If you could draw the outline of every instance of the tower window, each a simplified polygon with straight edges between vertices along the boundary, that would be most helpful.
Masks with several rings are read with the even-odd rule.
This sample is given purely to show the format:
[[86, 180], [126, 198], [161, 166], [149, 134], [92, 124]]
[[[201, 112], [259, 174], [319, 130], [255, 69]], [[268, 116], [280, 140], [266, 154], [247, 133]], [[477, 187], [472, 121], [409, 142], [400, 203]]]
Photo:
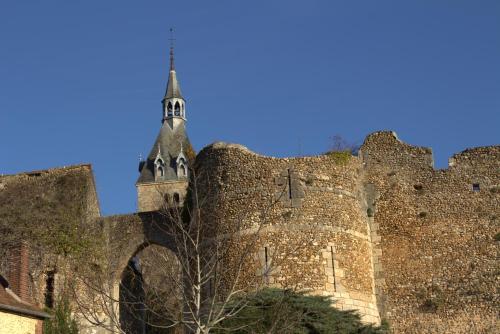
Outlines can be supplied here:
[[472, 186], [472, 190], [476, 192], [479, 192], [480, 190], [480, 184], [478, 183], [474, 183]]
[[175, 203], [178, 204], [180, 201], [180, 197], [178, 193], [174, 193], [173, 198]]
[[173, 107], [171, 103], [172, 102], [168, 102], [167, 109], [167, 116], [172, 116], [172, 111]]
[[175, 104], [175, 108], [174, 110], [175, 116], [180, 116], [180, 106], [179, 102], [176, 102]]
[[163, 167], [159, 166], [157, 169], [158, 176], [163, 177], [164, 175], [164, 171]]

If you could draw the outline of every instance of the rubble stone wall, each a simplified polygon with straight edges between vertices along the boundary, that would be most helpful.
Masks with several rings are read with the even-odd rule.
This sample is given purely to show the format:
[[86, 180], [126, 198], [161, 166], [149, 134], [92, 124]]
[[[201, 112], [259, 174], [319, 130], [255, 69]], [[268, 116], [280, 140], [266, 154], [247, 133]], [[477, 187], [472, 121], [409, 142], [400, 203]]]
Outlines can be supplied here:
[[238, 228], [250, 233], [259, 229], [260, 236], [253, 263], [248, 264], [245, 278], [254, 286], [259, 279], [261, 284], [295, 289], [335, 296], [338, 308], [359, 310], [365, 321], [377, 322], [387, 318], [395, 333], [493, 333], [499, 326], [497, 312], [500, 300], [497, 288], [500, 270], [498, 259], [500, 172], [500, 146], [469, 149], [453, 156], [447, 169], [434, 169], [431, 149], [404, 144], [393, 132], [377, 132], [367, 137], [357, 157], [344, 158], [336, 154], [298, 158], [276, 158], [260, 156], [239, 145], [216, 143], [202, 150], [197, 158], [196, 167], [203, 193], [209, 200], [208, 211], [214, 221], [228, 230]]
[[378, 132], [367, 137], [360, 152], [364, 167], [368, 202], [373, 211], [373, 229], [379, 240], [373, 240], [373, 248], [380, 256], [375, 271], [375, 277], [378, 305], [383, 317], [388, 319], [395, 333], [492, 333], [498, 330], [498, 314], [499, 305], [498, 282], [500, 270], [498, 259], [498, 242], [494, 237], [499, 231], [500, 146], [470, 149], [451, 157], [449, 169], [435, 170], [432, 165], [431, 149], [411, 146], [401, 142], [393, 132]]
[[334, 296], [338, 308], [358, 310], [366, 322], [380, 323], [374, 292], [372, 249], [368, 220], [361, 179], [363, 168], [358, 158], [349, 156], [345, 159], [339, 159], [335, 156], [325, 156], [283, 159], [260, 156], [241, 146], [218, 143], [204, 149], [197, 157], [197, 176], [201, 179], [199, 192], [210, 202], [209, 215], [215, 220], [217, 225], [230, 232], [236, 228], [246, 234], [259, 229], [260, 236], [253, 263], [248, 263], [244, 271], [248, 286], [255, 287], [259, 283], [276, 287], [306, 290], [311, 293]]

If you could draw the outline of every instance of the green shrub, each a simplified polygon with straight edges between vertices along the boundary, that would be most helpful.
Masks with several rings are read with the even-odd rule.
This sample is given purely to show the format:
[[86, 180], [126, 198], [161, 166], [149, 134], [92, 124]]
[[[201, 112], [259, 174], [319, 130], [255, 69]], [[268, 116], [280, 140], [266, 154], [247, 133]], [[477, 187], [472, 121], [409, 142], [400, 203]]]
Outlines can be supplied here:
[[234, 316], [222, 322], [220, 327], [214, 333], [255, 334], [267, 333], [280, 334], [325, 334], [329, 333], [346, 334], [372, 334], [387, 333], [385, 329], [361, 323], [361, 317], [354, 311], [342, 311], [332, 307], [332, 302], [329, 297], [321, 296], [308, 296], [302, 293], [297, 293], [289, 290], [265, 289], [258, 292], [242, 297], [229, 306], [228, 310], [236, 305], [245, 305], [239, 312]]
[[72, 316], [71, 306], [68, 300], [64, 298], [59, 301], [54, 309], [49, 311], [52, 315], [52, 317], [44, 321], [43, 332], [45, 334], [77, 334], [79, 333], [76, 321]]
[[345, 151], [330, 151], [325, 153], [326, 155], [327, 156], [334, 160], [337, 164], [343, 165], [347, 164], [352, 156], [352, 155], [351, 151], [347, 150], [343, 150]]

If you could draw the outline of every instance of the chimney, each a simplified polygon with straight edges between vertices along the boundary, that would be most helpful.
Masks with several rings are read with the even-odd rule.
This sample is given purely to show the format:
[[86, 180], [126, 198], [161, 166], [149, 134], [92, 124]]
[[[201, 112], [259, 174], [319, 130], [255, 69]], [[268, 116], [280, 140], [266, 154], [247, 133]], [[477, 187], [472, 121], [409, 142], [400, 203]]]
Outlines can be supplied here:
[[29, 290], [29, 253], [28, 244], [25, 242], [21, 242], [16, 246], [11, 249], [9, 253], [8, 268], [8, 276], [9, 288], [18, 296], [24, 301], [28, 302], [31, 301]]

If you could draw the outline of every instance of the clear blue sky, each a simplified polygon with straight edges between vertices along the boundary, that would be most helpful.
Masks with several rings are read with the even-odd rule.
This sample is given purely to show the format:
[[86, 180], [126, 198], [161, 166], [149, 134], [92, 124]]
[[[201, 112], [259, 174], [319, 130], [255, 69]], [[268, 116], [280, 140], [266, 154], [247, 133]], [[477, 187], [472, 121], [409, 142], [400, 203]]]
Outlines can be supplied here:
[[407, 143], [432, 147], [437, 167], [445, 167], [450, 156], [468, 147], [499, 144], [500, 110], [500, 0], [340, 1], [234, 1], [13, 1], [2, 0], [0, 6], [0, 173], [10, 173], [89, 162], [93, 165], [103, 214], [133, 212], [136, 207], [135, 185], [139, 153], [148, 154], [160, 127], [161, 101], [167, 79], [169, 26], [176, 29], [176, 69], [187, 102], [188, 132], [196, 150], [218, 140], [240, 143], [261, 154], [280, 156], [320, 153], [327, 150], [331, 135], [340, 134], [350, 141], [361, 143], [366, 135], [377, 130], [392, 129]]

